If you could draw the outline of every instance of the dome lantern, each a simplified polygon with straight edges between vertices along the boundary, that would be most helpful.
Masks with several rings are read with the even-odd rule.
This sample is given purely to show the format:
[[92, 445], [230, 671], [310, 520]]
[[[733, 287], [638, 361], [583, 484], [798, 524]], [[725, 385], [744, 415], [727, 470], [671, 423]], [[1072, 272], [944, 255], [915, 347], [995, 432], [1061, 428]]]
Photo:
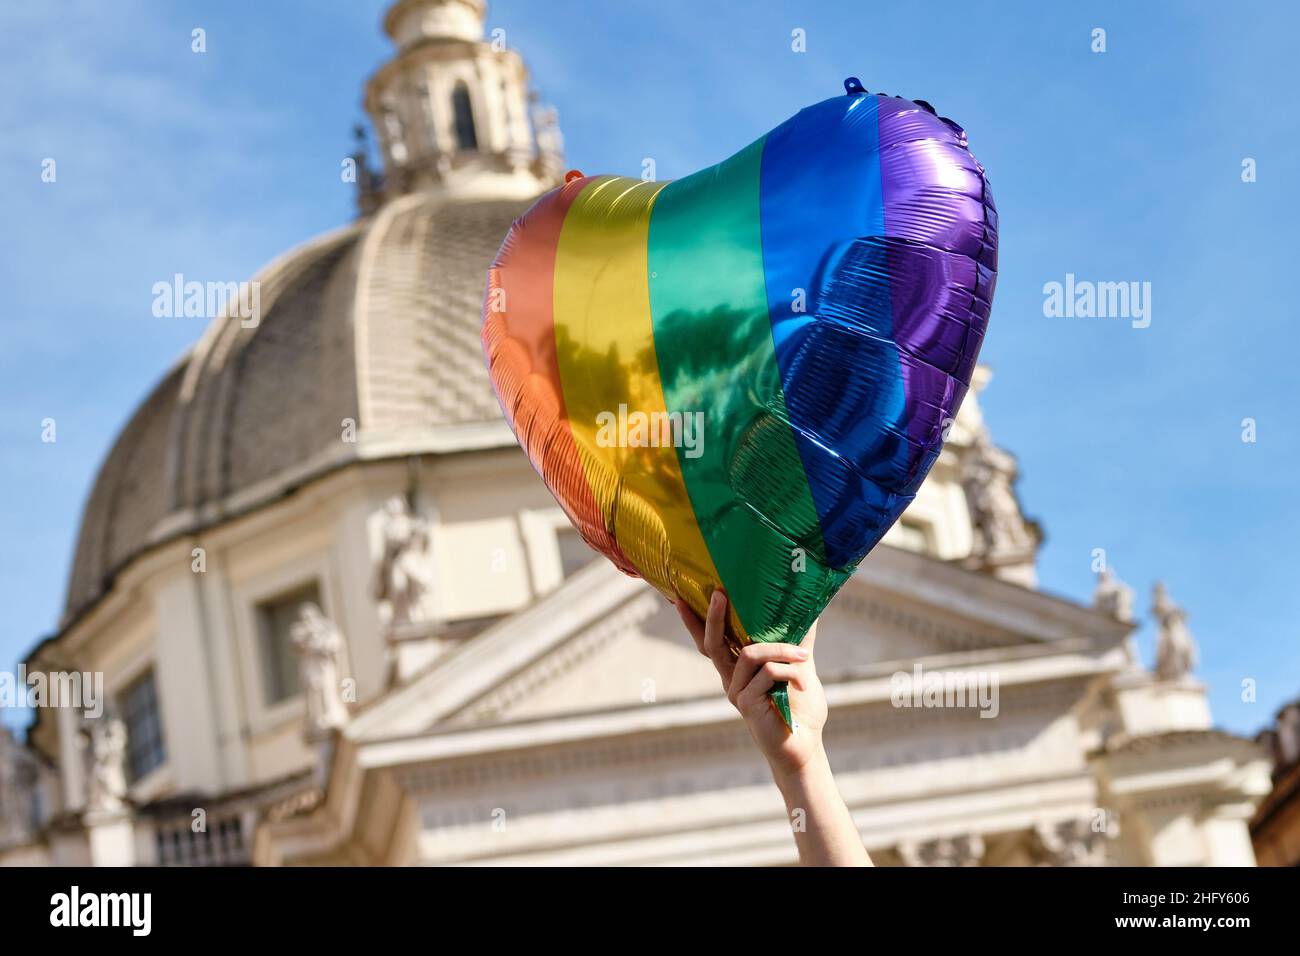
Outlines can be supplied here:
[[563, 167], [562, 143], [553, 110], [535, 108], [523, 59], [504, 43], [504, 31], [494, 30], [491, 39], [484, 39], [486, 0], [398, 0], [385, 15], [384, 28], [398, 48], [395, 56], [377, 70], [367, 84], [364, 103], [376, 132], [384, 169], [382, 200], [422, 190], [441, 191], [457, 197], [525, 199], [558, 184]]

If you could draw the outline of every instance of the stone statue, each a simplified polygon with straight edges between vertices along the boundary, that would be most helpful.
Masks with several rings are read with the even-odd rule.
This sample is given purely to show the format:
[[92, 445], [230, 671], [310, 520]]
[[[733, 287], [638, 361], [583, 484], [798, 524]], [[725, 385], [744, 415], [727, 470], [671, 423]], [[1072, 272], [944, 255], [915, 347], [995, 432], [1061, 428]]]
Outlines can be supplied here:
[[127, 745], [127, 730], [125, 724], [114, 715], [106, 713], [97, 719], [88, 722], [89, 726], [83, 730], [88, 761], [88, 775], [87, 810], [97, 812], [107, 812], [121, 809], [124, 805], [127, 789], [126, 749]]
[[1130, 622], [1134, 620], [1134, 591], [1115, 576], [1109, 567], [1103, 567], [1098, 576], [1098, 580], [1092, 601], [1095, 608], [1121, 621]]
[[1099, 866], [1104, 864], [1105, 852], [1102, 834], [1092, 829], [1087, 820], [1076, 819], [1057, 822], [1053, 824], [1040, 823], [1034, 827], [1035, 855], [1039, 858], [1039, 866]]
[[346, 724], [349, 714], [342, 695], [339, 660], [343, 647], [343, 635], [313, 602], [305, 602], [300, 606], [298, 618], [291, 627], [290, 636], [294, 649], [300, 656], [301, 683], [306, 705], [304, 736], [310, 741], [326, 740], [335, 729]]
[[433, 592], [435, 579], [431, 545], [431, 530], [428, 520], [411, 512], [403, 496], [394, 496], [385, 504], [382, 553], [376, 569], [375, 596], [387, 608], [387, 622], [390, 629], [429, 620], [428, 601]]
[[1002, 555], [1022, 553], [1037, 546], [1037, 536], [1022, 514], [1013, 489], [1016, 472], [1014, 459], [993, 444], [986, 429], [978, 432], [963, 464], [962, 482], [966, 493], [974, 537], [973, 552], [976, 557], [996, 557]]
[[1183, 609], [1171, 600], [1163, 583], [1158, 581], [1153, 588], [1153, 611], [1158, 627], [1156, 663], [1156, 674], [1164, 680], [1176, 680], [1188, 675], [1197, 663], [1197, 647], [1186, 625], [1186, 615]]
[[0, 849], [29, 842], [33, 835], [36, 774], [31, 756], [13, 737], [8, 728], [0, 725]]
[[558, 177], [563, 170], [564, 156], [564, 141], [559, 122], [558, 113], [554, 107], [537, 105], [533, 111], [533, 122], [538, 161], [543, 177], [549, 180]]
[[985, 850], [985, 843], [979, 834], [963, 834], [957, 836], [940, 838], [927, 841], [907, 841], [900, 844], [897, 849], [904, 865], [911, 867], [968, 867], [981, 865]]

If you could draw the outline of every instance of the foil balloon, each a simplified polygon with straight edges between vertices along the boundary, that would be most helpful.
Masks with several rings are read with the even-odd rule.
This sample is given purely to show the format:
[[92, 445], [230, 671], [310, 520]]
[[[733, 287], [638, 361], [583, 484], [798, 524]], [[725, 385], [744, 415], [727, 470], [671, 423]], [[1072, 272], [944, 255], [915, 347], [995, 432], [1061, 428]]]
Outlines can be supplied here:
[[[997, 265], [997, 215], [983, 169], [969, 152], [964, 131], [922, 102], [867, 92], [852, 78], [845, 94], [806, 108], [734, 156], [672, 183], [571, 173], [566, 184], [544, 195], [512, 226], [488, 275], [482, 331], [486, 360], [503, 411], [530, 460], [586, 542], [618, 566], [704, 615], [712, 590], [723, 587], [729, 599], [728, 637], [735, 642], [800, 641], [838, 589], [909, 504], [936, 459], [970, 381], [990, 312]], [[778, 686], [772, 700], [789, 725], [788, 695]]]

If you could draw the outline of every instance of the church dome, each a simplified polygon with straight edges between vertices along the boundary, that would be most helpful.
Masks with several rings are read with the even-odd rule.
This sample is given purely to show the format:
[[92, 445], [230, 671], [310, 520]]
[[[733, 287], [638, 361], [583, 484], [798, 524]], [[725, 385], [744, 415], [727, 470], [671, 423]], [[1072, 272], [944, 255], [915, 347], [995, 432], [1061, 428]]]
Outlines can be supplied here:
[[102, 465], [84, 509], [61, 625], [63, 629], [110, 591], [115, 576], [136, 557], [166, 541], [208, 528], [286, 495], [316, 478], [356, 461], [510, 445], [512, 441], [482, 363], [479, 326], [487, 270], [514, 219], [560, 179], [562, 141], [555, 112], [530, 93], [523, 59], [496, 39], [484, 41], [484, 0], [397, 0], [384, 22], [398, 49], [367, 82], [363, 100], [378, 138], [383, 173], [370, 170], [364, 147], [352, 158], [361, 220], [295, 248], [259, 272], [239, 306], [255, 305], [256, 319], [240, 320], [243, 308], [213, 321], [197, 345], [172, 369], [131, 417]]
[[260, 317], [256, 324], [233, 317], [216, 319], [188, 355], [165, 376], [124, 427], [100, 469], [84, 509], [62, 621], [66, 625], [108, 592], [117, 573], [137, 556], [164, 541], [214, 525], [290, 493], [303, 484], [354, 461], [503, 445], [511, 441], [484, 368], [478, 331], [486, 271], [511, 223], [531, 202], [517, 199], [462, 199], [426, 191], [397, 199], [363, 222], [326, 234], [284, 255], [259, 273]]

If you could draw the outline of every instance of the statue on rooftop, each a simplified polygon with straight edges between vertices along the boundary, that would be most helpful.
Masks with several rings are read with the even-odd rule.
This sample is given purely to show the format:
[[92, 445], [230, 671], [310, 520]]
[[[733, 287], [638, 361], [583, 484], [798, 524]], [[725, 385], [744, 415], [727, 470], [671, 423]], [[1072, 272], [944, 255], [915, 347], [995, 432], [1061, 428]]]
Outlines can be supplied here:
[[126, 760], [128, 736], [125, 724], [114, 715], [107, 713], [89, 723], [82, 733], [88, 766], [87, 810], [99, 812], [114, 811], [123, 808], [128, 789]]
[[340, 660], [344, 645], [343, 635], [314, 602], [306, 602], [301, 605], [298, 618], [291, 628], [290, 635], [294, 649], [300, 656], [301, 683], [306, 705], [306, 717], [304, 733], [308, 740], [325, 740], [336, 729], [347, 723], [348, 711], [342, 695]]
[[1093, 598], [1094, 607], [1120, 621], [1130, 622], [1134, 621], [1134, 591], [1117, 577], [1109, 567], [1103, 567], [1099, 574]]
[[389, 498], [383, 510], [382, 550], [376, 569], [374, 594], [387, 611], [387, 623], [390, 629], [423, 622], [430, 618], [428, 603], [434, 589], [435, 573], [432, 556], [430, 523], [427, 519], [412, 512], [403, 496]]
[[972, 523], [974, 555], [980, 559], [1032, 551], [1037, 545], [1038, 539], [1031, 524], [1024, 518], [1013, 488], [1016, 472], [1014, 457], [993, 444], [987, 430], [982, 429], [976, 435], [963, 464], [962, 482], [965, 490]]
[[1153, 612], [1158, 627], [1156, 673], [1161, 679], [1176, 680], [1188, 675], [1197, 664], [1197, 647], [1186, 624], [1186, 612], [1171, 600], [1163, 583], [1158, 581], [1153, 588]]

